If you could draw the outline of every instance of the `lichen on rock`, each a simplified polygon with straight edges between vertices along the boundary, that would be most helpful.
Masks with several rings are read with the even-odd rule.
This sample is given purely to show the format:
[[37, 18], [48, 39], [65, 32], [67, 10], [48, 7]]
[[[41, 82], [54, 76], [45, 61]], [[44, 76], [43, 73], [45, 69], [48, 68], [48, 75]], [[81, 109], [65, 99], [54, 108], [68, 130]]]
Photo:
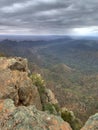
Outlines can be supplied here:
[[[16, 107], [15, 108], [14, 103], [11, 99], [7, 99], [5, 100], [0, 101], [0, 108], [1, 106], [0, 113], [0, 130], [72, 130], [70, 126], [67, 122], [65, 122], [59, 117], [52, 115], [48, 114], [45, 112], [40, 111], [35, 108], [36, 107], [31, 105], [27, 107], [26, 106], [22, 106]], [[4, 107], [1, 107], [2, 106]]]

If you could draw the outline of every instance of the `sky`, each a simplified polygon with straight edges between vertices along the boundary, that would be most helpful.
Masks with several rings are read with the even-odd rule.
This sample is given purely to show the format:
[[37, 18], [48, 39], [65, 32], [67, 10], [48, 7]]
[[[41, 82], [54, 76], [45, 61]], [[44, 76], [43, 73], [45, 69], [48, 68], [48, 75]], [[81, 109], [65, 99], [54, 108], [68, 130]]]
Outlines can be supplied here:
[[82, 35], [94, 35], [98, 34], [98, 0], [0, 0], [0, 34], [8, 34], [33, 35], [31, 34], [35, 35], [54, 34], [58, 34]]

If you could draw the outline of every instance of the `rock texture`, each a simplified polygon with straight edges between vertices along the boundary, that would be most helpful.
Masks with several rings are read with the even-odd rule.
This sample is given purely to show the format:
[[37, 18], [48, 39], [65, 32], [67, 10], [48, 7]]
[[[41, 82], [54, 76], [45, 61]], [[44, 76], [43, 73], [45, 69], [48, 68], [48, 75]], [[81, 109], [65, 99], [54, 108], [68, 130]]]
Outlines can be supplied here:
[[46, 98], [45, 97], [46, 103], [57, 104], [58, 104], [58, 102], [54, 94], [51, 90], [46, 88], [45, 90]]
[[14, 58], [0, 58], [0, 99], [5, 99], [10, 98], [14, 101], [15, 105], [25, 105], [25, 106], [33, 104], [34, 105], [39, 109], [41, 109], [42, 106], [41, 105], [40, 97], [38, 92], [37, 87], [36, 87], [33, 85], [31, 80], [28, 75], [29, 73], [28, 65], [27, 64], [27, 60], [22, 58], [17, 58], [18, 57]]
[[11, 99], [7, 99], [5, 100], [1, 100], [0, 103], [0, 130], [73, 130], [70, 127], [68, 123], [64, 122], [61, 118], [53, 115], [50, 115], [44, 112], [40, 111], [39, 111], [34, 107], [36, 106], [27, 106], [29, 107], [22, 106], [16, 107], [15, 108], [14, 103]]
[[[0, 56], [0, 130], [72, 130], [69, 124], [62, 119], [61, 117], [57, 116], [41, 111], [40, 111], [35, 108], [42, 109], [41, 99], [41, 95], [40, 95], [37, 87], [33, 85], [33, 83], [31, 79], [29, 77], [29, 71], [27, 63], [27, 60], [22, 58], [7, 58], [3, 57], [2, 59]], [[51, 91], [47, 89], [47, 91], [45, 91], [45, 95], [47, 96], [47, 102], [55, 104], [56, 103], [58, 103], [55, 97]]]
[[83, 128], [80, 130], [98, 130], [98, 113], [96, 113], [96, 114], [90, 117]]

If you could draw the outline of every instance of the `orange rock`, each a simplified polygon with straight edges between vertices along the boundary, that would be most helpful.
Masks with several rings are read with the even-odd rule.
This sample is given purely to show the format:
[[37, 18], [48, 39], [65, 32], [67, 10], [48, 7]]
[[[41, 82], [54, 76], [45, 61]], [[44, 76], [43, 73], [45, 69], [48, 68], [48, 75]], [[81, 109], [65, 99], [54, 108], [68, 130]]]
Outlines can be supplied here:
[[15, 103], [15, 105], [27, 105], [25, 106], [32, 104], [36, 106], [37, 108], [41, 110], [42, 108], [41, 102], [40, 99], [39, 93], [37, 89], [37, 87], [35, 87], [32, 83], [31, 79], [28, 76], [29, 72], [27, 62], [27, 60], [22, 58], [0, 58], [0, 99], [4, 99], [8, 98], [12, 99]]
[[[68, 123], [64, 122], [61, 118], [61, 117], [56, 116], [48, 114], [44, 112], [38, 110], [33, 106], [29, 106], [27, 107], [23, 106], [15, 107], [12, 100], [11, 99], [7, 99], [2, 102], [0, 102], [0, 106], [2, 106], [2, 111], [0, 113], [0, 130], [7, 130], [5, 129], [13, 130], [11, 129], [20, 130], [27, 130], [29, 128], [33, 130], [33, 129], [35, 130], [36, 129], [41, 130], [39, 129], [44, 130], [72, 130]], [[49, 121], [46, 120], [48, 119]], [[5, 111], [6, 110], [8, 111]]]

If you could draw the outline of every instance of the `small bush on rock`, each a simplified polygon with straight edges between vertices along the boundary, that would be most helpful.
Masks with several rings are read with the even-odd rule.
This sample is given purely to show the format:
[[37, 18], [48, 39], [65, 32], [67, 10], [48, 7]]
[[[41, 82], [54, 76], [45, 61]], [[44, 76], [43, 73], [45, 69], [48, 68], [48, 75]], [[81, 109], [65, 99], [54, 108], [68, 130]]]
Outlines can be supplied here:
[[71, 111], [69, 111], [65, 108], [61, 110], [61, 117], [62, 117], [64, 121], [68, 122], [71, 126], [73, 130], [81, 130], [79, 129], [83, 126], [82, 125], [81, 121], [77, 118], [75, 116], [73, 112]]
[[41, 74], [40, 74], [36, 73], [38, 74], [33, 74], [29, 77], [32, 79], [34, 85], [42, 87], [43, 86], [45, 86], [45, 82], [42, 77]]

